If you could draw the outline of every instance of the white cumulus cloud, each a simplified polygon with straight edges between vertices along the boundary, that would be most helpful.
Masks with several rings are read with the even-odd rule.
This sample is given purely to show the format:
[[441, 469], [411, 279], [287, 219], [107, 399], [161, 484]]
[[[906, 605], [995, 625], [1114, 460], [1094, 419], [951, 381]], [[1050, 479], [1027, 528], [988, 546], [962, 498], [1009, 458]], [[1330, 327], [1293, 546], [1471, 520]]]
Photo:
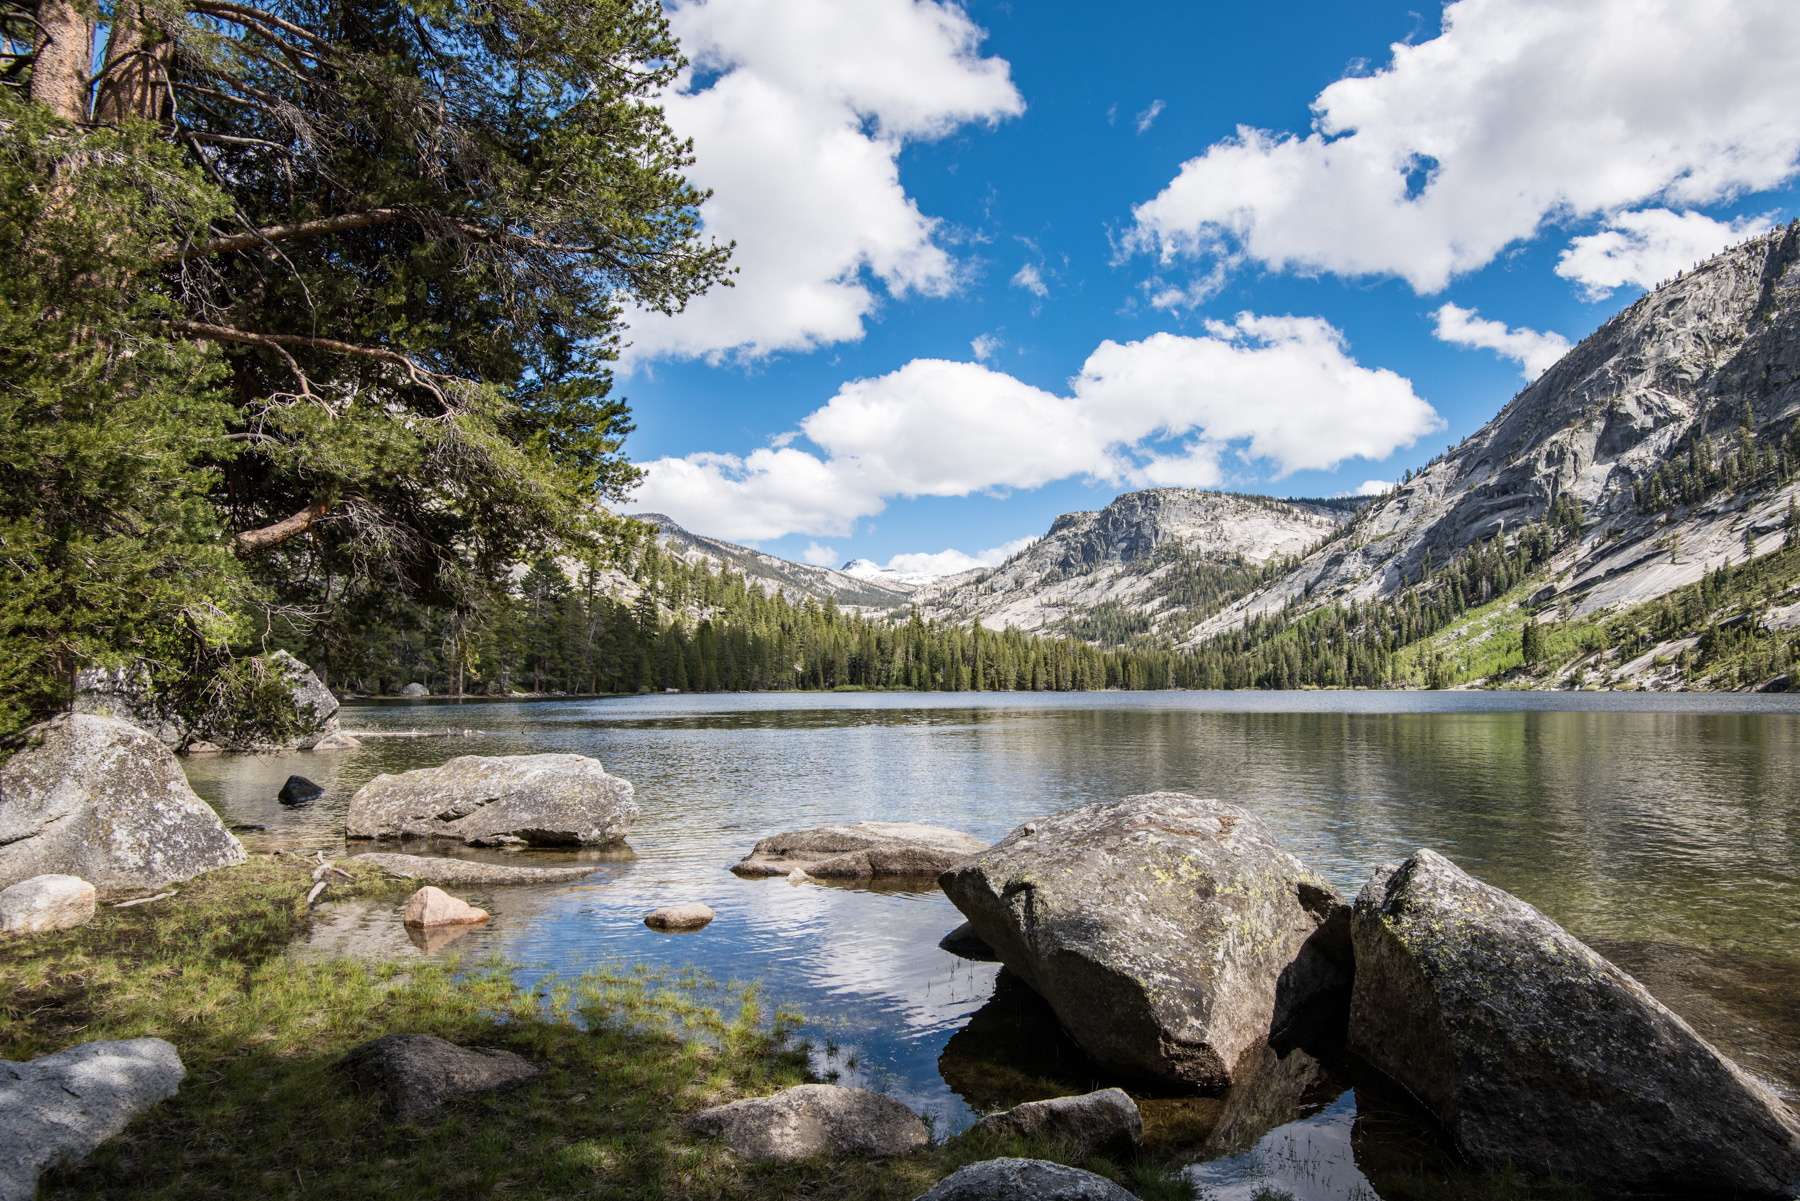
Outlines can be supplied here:
[[817, 542], [811, 542], [801, 556], [806, 563], [823, 567], [834, 567], [839, 562], [839, 558], [834, 548], [822, 545]]
[[1246, 127], [1187, 162], [1160, 194], [1136, 208], [1130, 247], [1158, 252], [1164, 263], [1246, 257], [1276, 270], [1403, 277], [1418, 293], [1438, 292], [1453, 276], [1481, 268], [1509, 243], [1534, 236], [1546, 220], [1616, 215], [1652, 202], [1693, 208], [1782, 184], [1800, 168], [1800, 6], [1789, 0], [1586, 0], [1459, 0], [1444, 7], [1441, 36], [1415, 45], [1396, 44], [1385, 68], [1330, 84], [1314, 101], [1312, 131], [1303, 136]]
[[991, 358], [1003, 344], [998, 337], [988, 334], [981, 334], [971, 341], [971, 350], [977, 361], [984, 362]]
[[1501, 321], [1480, 318], [1476, 310], [1445, 303], [1434, 314], [1436, 323], [1434, 333], [1439, 340], [1452, 344], [1492, 350], [1521, 364], [1523, 378], [1534, 380], [1567, 353], [1572, 344], [1567, 338], [1553, 332], [1540, 332], [1521, 327], [1509, 328]]
[[1394, 481], [1387, 481], [1376, 479], [1369, 479], [1360, 484], [1353, 495], [1360, 496], [1379, 496], [1385, 494], [1394, 488]]
[[1339, 331], [1320, 318], [1244, 315], [1230, 323], [1210, 322], [1203, 336], [1156, 335], [1133, 343], [1102, 342], [1060, 395], [981, 365], [920, 358], [884, 376], [847, 382], [829, 402], [800, 421], [800, 432], [823, 453], [811, 454], [788, 438], [744, 456], [704, 453], [650, 462], [636, 504], [714, 536], [754, 541], [793, 533], [842, 537], [894, 497], [957, 496], [1037, 486], [1072, 477], [1145, 485], [1205, 486], [1221, 482], [1225, 455], [1267, 464], [1278, 477], [1303, 469], [1330, 469], [1349, 458], [1380, 459], [1444, 424], [1403, 376], [1357, 364]]
[[1588, 236], [1575, 238], [1561, 256], [1555, 272], [1579, 284], [1590, 299], [1603, 299], [1620, 286], [1636, 286], [1648, 290], [1769, 224], [1769, 216], [1748, 217], [1735, 222], [1718, 221], [1699, 213], [1658, 208], [1620, 214], [1608, 222], [1609, 228]]
[[879, 304], [875, 280], [891, 294], [944, 295], [960, 284], [960, 267], [936, 240], [938, 221], [922, 213], [900, 183], [897, 158], [906, 141], [938, 138], [968, 123], [989, 124], [1024, 111], [1004, 60], [980, 55], [983, 33], [957, 5], [925, 0], [679, 0], [669, 8], [670, 21], [695, 69], [663, 102], [672, 128], [695, 141], [690, 181], [715, 193], [702, 210], [707, 235], [735, 242], [736, 287], [712, 289], [677, 316], [632, 313], [628, 363], [662, 356], [753, 357], [859, 339], [866, 316]]
[[902, 576], [935, 577], [955, 574], [984, 567], [998, 566], [1016, 553], [1026, 548], [1038, 540], [1034, 535], [1010, 541], [1000, 546], [980, 551], [973, 555], [954, 549], [933, 553], [915, 552], [894, 555], [881, 569], [885, 572]]

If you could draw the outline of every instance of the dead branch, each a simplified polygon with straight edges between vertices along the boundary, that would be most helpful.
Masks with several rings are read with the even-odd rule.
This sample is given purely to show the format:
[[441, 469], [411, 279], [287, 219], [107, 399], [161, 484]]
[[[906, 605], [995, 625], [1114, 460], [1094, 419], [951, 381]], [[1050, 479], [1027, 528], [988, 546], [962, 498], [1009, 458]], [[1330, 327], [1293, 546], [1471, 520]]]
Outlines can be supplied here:
[[[249, 248], [267, 242], [323, 235], [388, 224], [401, 219], [405, 215], [401, 210], [384, 208], [291, 224], [271, 226], [245, 233], [221, 237], [190, 247], [165, 247], [156, 252], [153, 260], [158, 263], [183, 262], [194, 258]], [[225, 140], [214, 135], [215, 140]]]
[[241, 531], [235, 537], [236, 549], [241, 553], [258, 553], [306, 532], [322, 519], [331, 506], [326, 501], [316, 500], [304, 509], [272, 525], [254, 530]]

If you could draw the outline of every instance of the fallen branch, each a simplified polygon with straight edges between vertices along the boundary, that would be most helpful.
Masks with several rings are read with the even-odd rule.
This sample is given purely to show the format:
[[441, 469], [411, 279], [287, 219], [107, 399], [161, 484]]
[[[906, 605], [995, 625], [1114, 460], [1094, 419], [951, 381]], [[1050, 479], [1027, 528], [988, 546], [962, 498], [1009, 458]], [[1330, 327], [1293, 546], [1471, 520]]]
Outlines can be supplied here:
[[114, 904], [113, 908], [123, 908], [136, 906], [173, 897], [177, 895], [173, 890], [152, 896], [126, 901]]

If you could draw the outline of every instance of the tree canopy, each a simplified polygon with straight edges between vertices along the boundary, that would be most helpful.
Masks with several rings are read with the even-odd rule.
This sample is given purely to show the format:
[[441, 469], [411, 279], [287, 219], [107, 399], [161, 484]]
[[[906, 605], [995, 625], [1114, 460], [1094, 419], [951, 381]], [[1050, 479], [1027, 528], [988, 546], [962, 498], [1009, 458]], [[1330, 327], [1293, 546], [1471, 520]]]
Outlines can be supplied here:
[[[252, 5], [220, 0], [0, 0], [0, 276], [0, 405], [6, 406], [9, 462], [31, 465], [0, 487], [6, 574], [37, 581], [0, 607], [5, 718], [46, 707], [80, 661], [173, 653], [150, 632], [176, 630], [210, 648], [249, 641], [277, 609], [292, 623], [347, 622], [370, 591], [454, 608], [478, 607], [513, 565], [550, 553], [593, 553], [609, 541], [606, 509], [636, 478], [620, 445], [631, 424], [610, 376], [626, 306], [672, 311], [726, 277], [729, 248], [703, 242], [687, 144], [671, 133], [655, 100], [683, 64], [656, 0], [301, 0]], [[83, 549], [110, 540], [128, 572]]]

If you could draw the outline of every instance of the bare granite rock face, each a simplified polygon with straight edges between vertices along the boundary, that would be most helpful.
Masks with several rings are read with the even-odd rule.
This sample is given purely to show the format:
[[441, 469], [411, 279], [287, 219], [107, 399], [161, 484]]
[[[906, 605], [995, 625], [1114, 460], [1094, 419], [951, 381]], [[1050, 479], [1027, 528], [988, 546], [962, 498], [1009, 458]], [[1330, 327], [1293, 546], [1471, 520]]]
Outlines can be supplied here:
[[477, 845], [531, 844], [604, 846], [622, 841], [639, 812], [630, 782], [607, 774], [597, 760], [574, 754], [543, 754], [500, 757], [460, 756], [439, 767], [375, 777], [351, 798], [346, 819], [347, 838], [446, 838]]
[[444, 1102], [458, 1096], [521, 1085], [534, 1079], [542, 1072], [533, 1062], [513, 1052], [496, 1048], [463, 1048], [431, 1034], [396, 1032], [357, 1046], [346, 1055], [340, 1066], [360, 1088], [380, 1093], [401, 1122], [429, 1118]]
[[371, 862], [398, 877], [431, 881], [440, 884], [546, 884], [572, 881], [591, 875], [595, 868], [591, 866], [544, 868], [507, 865], [433, 856], [420, 856], [396, 853], [370, 852], [353, 856], [355, 860]]
[[1767, 1087], [1749, 1077], [1628, 976], [1525, 902], [1474, 879], [1436, 852], [1421, 850], [1398, 867], [1379, 870], [1357, 898], [1353, 923], [1357, 965], [1348, 1041], [1352, 1050], [1410, 1090], [1446, 1125], [1468, 1161], [1483, 1168], [1512, 1164], [1526, 1176], [1585, 1181], [1613, 1192], [1788, 1199], [1800, 1192], [1800, 1121]]
[[996, 1134], [1057, 1140], [1080, 1148], [1081, 1155], [1101, 1151], [1128, 1152], [1142, 1144], [1144, 1133], [1142, 1117], [1133, 1099], [1121, 1089], [1110, 1088], [1086, 1094], [1021, 1104], [1002, 1113], [989, 1115], [976, 1122], [972, 1129]]
[[123, 721], [83, 714], [63, 714], [19, 734], [20, 748], [0, 771], [0, 887], [43, 874], [72, 874], [103, 888], [155, 887], [247, 861], [246, 852], [211, 809], [193, 793], [175, 756], [152, 735]]
[[732, 872], [745, 877], [787, 876], [797, 869], [817, 879], [857, 879], [886, 876], [907, 877], [934, 877], [959, 862], [987, 848], [987, 843], [960, 831], [908, 822], [865, 821], [782, 833], [758, 841], [749, 856], [732, 867]]
[[940, 883], [983, 941], [1049, 1003], [1069, 1035], [1098, 1063], [1127, 1075], [1198, 1086], [1226, 1085], [1255, 1062], [1280, 1012], [1298, 1011], [1313, 998], [1295, 991], [1336, 986], [1333, 973], [1309, 966], [1318, 945], [1312, 941], [1341, 902], [1318, 875], [1280, 847], [1262, 819], [1224, 802], [1173, 793], [1152, 793], [1078, 807], [1019, 827], [994, 846], [942, 875]]
[[34, 1201], [39, 1173], [57, 1163], [81, 1159], [126, 1128], [133, 1117], [176, 1092], [187, 1073], [173, 1045], [159, 1038], [88, 1042], [22, 1063], [0, 1062], [0, 1201]]
[[75, 876], [59, 874], [45, 874], [30, 878], [0, 890], [0, 932], [20, 934], [41, 933], [80, 926], [93, 918], [96, 908], [96, 890], [92, 884]]
[[896, 1099], [871, 1091], [830, 1085], [799, 1085], [768, 1097], [742, 1100], [702, 1111], [682, 1123], [687, 1133], [724, 1140], [741, 1157], [789, 1162], [823, 1154], [881, 1157], [907, 1153], [929, 1142], [928, 1130], [915, 1112]]
[[1393, 595], [1404, 579], [1418, 580], [1429, 558], [1440, 567], [1461, 549], [1541, 519], [1559, 495], [1579, 500], [1590, 525], [1607, 536], [1584, 538], [1551, 561], [1549, 596], [1578, 615], [1647, 600], [1694, 582], [1727, 555], [1741, 560], [1745, 525], [1765, 537], [1765, 551], [1774, 549], [1794, 483], [1652, 512], [1640, 512], [1633, 491], [1665, 463], [1684, 460], [1686, 446], [1702, 435], [1720, 444], [1735, 437], [1747, 414], [1766, 455], [1800, 412], [1800, 222], [1730, 248], [1642, 297], [1580, 342], [1478, 430], [1362, 514], [1344, 537], [1319, 549], [1293, 570], [1194, 627], [1191, 642], [1294, 603], [1301, 610]]
[[1093, 1173], [1043, 1160], [1000, 1158], [969, 1165], [946, 1177], [916, 1201], [1136, 1201], [1133, 1194], [1106, 1178]]

